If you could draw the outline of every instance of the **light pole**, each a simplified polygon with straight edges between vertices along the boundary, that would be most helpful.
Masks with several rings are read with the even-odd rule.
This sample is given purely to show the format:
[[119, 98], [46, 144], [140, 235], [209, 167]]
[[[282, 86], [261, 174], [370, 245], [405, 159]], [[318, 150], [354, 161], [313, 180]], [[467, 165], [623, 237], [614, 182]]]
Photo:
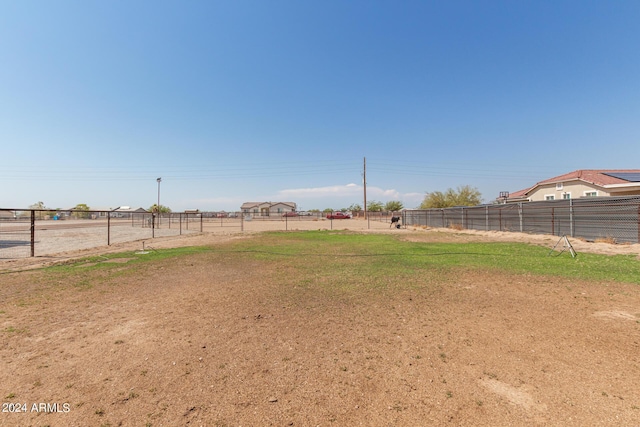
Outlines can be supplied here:
[[157, 223], [159, 229], [160, 223], [160, 184], [162, 180], [161, 176], [157, 178], [158, 188], [158, 195], [157, 206], [158, 221]]

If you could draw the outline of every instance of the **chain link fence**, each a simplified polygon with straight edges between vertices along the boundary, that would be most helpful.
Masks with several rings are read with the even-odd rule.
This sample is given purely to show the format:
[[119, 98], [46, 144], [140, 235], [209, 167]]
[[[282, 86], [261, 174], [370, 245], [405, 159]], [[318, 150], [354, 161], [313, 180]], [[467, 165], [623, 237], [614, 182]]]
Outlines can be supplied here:
[[402, 215], [404, 225], [469, 229], [487, 231], [506, 231], [574, 237], [589, 241], [604, 240], [619, 243], [640, 243], [640, 196], [587, 198], [536, 202], [525, 202], [514, 204], [505, 204], [421, 210], [405, 210]]

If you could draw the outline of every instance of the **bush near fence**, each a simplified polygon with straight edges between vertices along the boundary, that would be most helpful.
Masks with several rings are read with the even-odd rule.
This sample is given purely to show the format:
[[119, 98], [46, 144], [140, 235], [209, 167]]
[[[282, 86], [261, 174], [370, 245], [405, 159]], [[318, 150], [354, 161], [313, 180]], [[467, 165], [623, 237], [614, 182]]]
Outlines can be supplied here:
[[600, 197], [534, 202], [523, 202], [511, 204], [503, 204], [421, 210], [404, 210], [402, 216], [404, 225], [457, 228], [487, 231], [507, 231], [581, 238], [589, 241], [606, 240], [621, 243], [640, 243], [640, 195], [627, 197]]

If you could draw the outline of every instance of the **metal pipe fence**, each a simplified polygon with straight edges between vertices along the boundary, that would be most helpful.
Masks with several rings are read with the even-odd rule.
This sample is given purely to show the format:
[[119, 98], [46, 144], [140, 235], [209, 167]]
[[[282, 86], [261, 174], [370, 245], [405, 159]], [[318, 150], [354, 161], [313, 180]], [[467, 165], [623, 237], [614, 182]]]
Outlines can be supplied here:
[[[291, 216], [280, 214], [265, 215], [242, 213], [190, 212], [166, 213], [103, 211], [72, 211], [58, 212], [49, 210], [0, 208], [0, 259], [10, 259], [43, 256], [113, 244], [164, 237], [207, 232], [243, 232], [266, 228], [274, 230], [317, 229], [351, 228], [355, 225], [348, 220], [328, 221], [324, 213], [301, 216]], [[418, 226], [467, 229], [487, 231], [507, 231], [575, 237], [593, 241], [601, 239], [621, 243], [640, 243], [640, 196], [585, 198], [580, 199], [421, 210], [405, 210], [400, 213], [384, 212], [369, 212], [366, 228], [373, 222], [389, 223], [392, 216], [402, 216], [402, 226]]]
[[523, 202], [515, 204], [503, 204], [421, 210], [405, 210], [402, 214], [404, 225], [469, 229], [487, 231], [506, 231], [576, 237], [590, 241], [605, 240], [621, 243], [640, 243], [640, 196], [631, 196], [627, 197], [612, 197], [588, 198], [535, 202]]
[[56, 255], [69, 252], [128, 242], [142, 241], [159, 237], [178, 236], [187, 234], [202, 233], [224, 234], [242, 232], [292, 230], [307, 229], [325, 230], [359, 228], [363, 227], [363, 223], [341, 220], [334, 221], [326, 219], [326, 214], [317, 212], [302, 215], [279, 213], [264, 214], [233, 212], [175, 212], [158, 214], [144, 211], [136, 212], [110, 211], [60, 211], [29, 209], [14, 209], [0, 208], [0, 260]]
[[0, 259], [11, 259], [55, 254], [63, 252], [151, 238], [173, 236], [202, 232], [203, 228], [203, 219], [201, 213], [170, 213], [158, 215], [154, 213], [144, 212], [88, 211], [71, 211], [59, 212], [48, 210], [24, 209], [4, 209], [0, 210]]

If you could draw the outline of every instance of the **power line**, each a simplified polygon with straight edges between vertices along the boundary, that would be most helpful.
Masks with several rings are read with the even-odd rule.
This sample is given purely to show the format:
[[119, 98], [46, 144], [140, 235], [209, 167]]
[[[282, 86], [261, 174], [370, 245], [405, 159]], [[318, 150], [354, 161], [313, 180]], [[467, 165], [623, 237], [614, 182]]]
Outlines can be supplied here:
[[[108, 166], [86, 167], [70, 167], [62, 166], [44, 167], [5, 165], [0, 166], [0, 180], [39, 180], [46, 179], [50, 181], [143, 181], [154, 179], [160, 173], [173, 180], [241, 179], [279, 177], [291, 177], [314, 176], [332, 174], [362, 174], [361, 166], [356, 162], [344, 161], [276, 162], [235, 165], [183, 165], [114, 167]], [[512, 166], [466, 164], [454, 163], [434, 165], [417, 161], [368, 160], [367, 166], [372, 175], [378, 177], [391, 174], [395, 175], [429, 177], [449, 177], [492, 178], [498, 180], [524, 179], [536, 182], [548, 174], [532, 168], [520, 168], [516, 169]]]

